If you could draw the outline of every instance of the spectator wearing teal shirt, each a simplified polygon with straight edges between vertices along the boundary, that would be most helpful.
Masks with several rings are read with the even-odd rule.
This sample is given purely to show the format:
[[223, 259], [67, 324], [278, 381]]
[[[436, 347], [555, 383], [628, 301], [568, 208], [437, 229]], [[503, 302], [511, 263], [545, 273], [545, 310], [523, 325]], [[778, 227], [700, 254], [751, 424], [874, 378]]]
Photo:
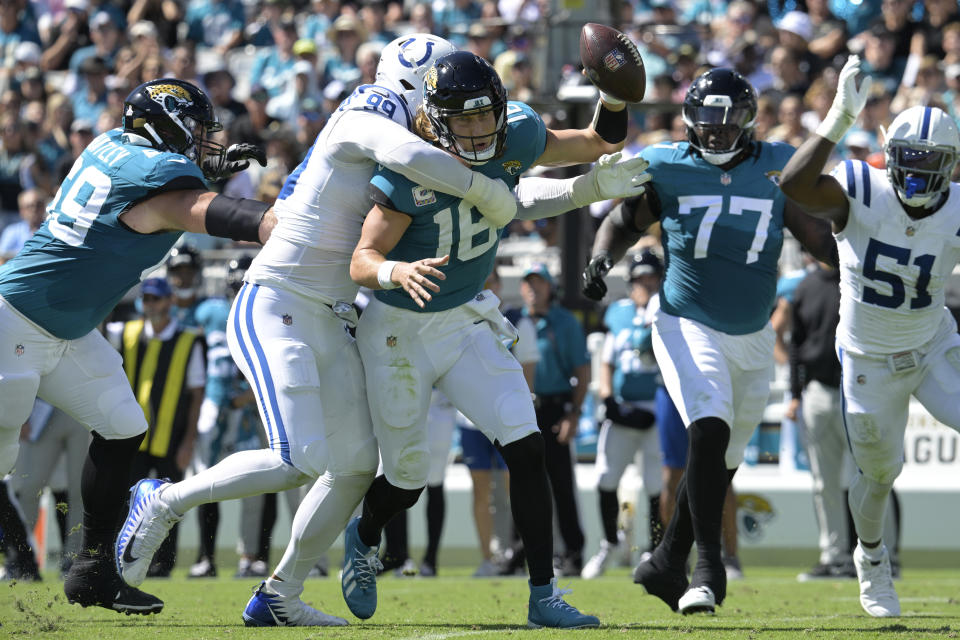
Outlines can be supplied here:
[[[522, 314], [531, 318], [535, 324], [540, 358], [536, 368], [534, 387], [537, 422], [544, 439], [547, 470], [553, 492], [559, 526], [565, 549], [560, 565], [561, 575], [579, 576], [582, 569], [582, 555], [585, 542], [576, 501], [576, 483], [570, 446], [574, 439], [582, 405], [590, 379], [590, 359], [583, 330], [575, 316], [554, 301], [554, 281], [547, 267], [541, 263], [535, 263], [524, 272], [520, 288], [524, 303]], [[572, 378], [576, 378], [576, 387], [571, 385]]]
[[185, 21], [188, 25], [187, 40], [210, 47], [214, 47], [225, 50], [240, 43], [245, 22], [245, 16], [243, 4], [240, 0], [191, 0], [186, 10]]
[[275, 44], [258, 54], [252, 66], [250, 77], [251, 86], [258, 85], [266, 89], [271, 98], [280, 95], [286, 91], [294, 78], [294, 65], [296, 60], [293, 54], [293, 45], [297, 38], [295, 22], [285, 20], [270, 28]]

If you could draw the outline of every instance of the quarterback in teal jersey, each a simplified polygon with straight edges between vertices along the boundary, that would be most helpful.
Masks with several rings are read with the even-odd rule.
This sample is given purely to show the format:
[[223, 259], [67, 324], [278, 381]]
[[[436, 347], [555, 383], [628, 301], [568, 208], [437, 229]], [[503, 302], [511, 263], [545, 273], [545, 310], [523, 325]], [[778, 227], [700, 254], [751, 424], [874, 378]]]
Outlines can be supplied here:
[[[651, 186], [642, 197], [625, 201], [602, 222], [593, 249], [593, 257], [583, 273], [585, 295], [599, 300], [607, 291], [602, 277], [652, 223], [660, 221], [666, 263], [658, 313], [654, 321], [653, 346], [663, 380], [687, 427], [690, 448], [686, 471], [677, 491], [677, 507], [662, 540], [650, 558], [636, 568], [633, 579], [681, 613], [712, 612], [726, 597], [726, 575], [721, 558], [721, 514], [727, 487], [741, 461], [745, 445], [762, 418], [772, 377], [774, 333], [768, 322], [773, 306], [784, 226], [814, 254], [835, 263], [829, 227], [807, 216], [781, 194], [777, 183], [780, 172], [794, 150], [790, 146], [752, 140], [758, 101], [753, 87], [742, 75], [729, 69], [712, 69], [694, 80], [681, 107], [689, 141], [649, 146], [640, 153], [650, 162]], [[698, 561], [689, 583], [684, 568], [693, 541], [698, 547]]]
[[[512, 511], [526, 551], [530, 573], [529, 627], [597, 627], [598, 618], [583, 614], [565, 602], [553, 576], [551, 502], [544, 460], [544, 445], [521, 366], [508, 350], [517, 333], [498, 310], [499, 299], [482, 287], [492, 268], [502, 228], [488, 222], [459, 198], [426, 189], [398, 175], [382, 170], [370, 182], [375, 206], [368, 214], [350, 266], [353, 281], [376, 290], [357, 327], [357, 341], [364, 365], [371, 415], [385, 473], [376, 479], [365, 497], [363, 515], [347, 527], [348, 552], [366, 553], [378, 545], [383, 525], [398, 511], [415, 503], [428, 478], [426, 415], [434, 385], [498, 447], [510, 471]], [[556, 132], [547, 129], [539, 116], [525, 104], [507, 101], [502, 83], [489, 63], [469, 52], [453, 52], [438, 59], [425, 78], [421, 133], [487, 176], [515, 185], [523, 172], [534, 165], [591, 161], [622, 146], [627, 125], [603, 132], [598, 128]], [[639, 193], [644, 187], [643, 162], [611, 163], [609, 158], [588, 174], [575, 179], [564, 209], [619, 193]], [[605, 181], [597, 178], [625, 163], [625, 174], [607, 185], [616, 189], [594, 188]], [[588, 198], [580, 190], [594, 184]], [[350, 586], [344, 571], [344, 593]]]
[[176, 79], [160, 79], [138, 86], [125, 100], [123, 126], [100, 135], [81, 154], [48, 207], [48, 219], [15, 257], [0, 268], [0, 343], [7, 345], [0, 357], [0, 475], [11, 471], [17, 458], [19, 430], [30, 414], [35, 397], [40, 397], [85, 425], [93, 435], [82, 477], [82, 550], [66, 577], [64, 586], [68, 602], [103, 607], [125, 613], [149, 614], [161, 611], [163, 601], [124, 584], [117, 573], [112, 546], [130, 479], [130, 463], [148, 426], [122, 367], [121, 357], [96, 329], [125, 293], [140, 281], [141, 273], [160, 262], [184, 230], [263, 242], [276, 220], [266, 204], [220, 196], [207, 190], [203, 178], [221, 176], [247, 165], [246, 157], [263, 157], [260, 151], [244, 145], [226, 149], [205, 139], [208, 133], [219, 129], [210, 101], [199, 88]]

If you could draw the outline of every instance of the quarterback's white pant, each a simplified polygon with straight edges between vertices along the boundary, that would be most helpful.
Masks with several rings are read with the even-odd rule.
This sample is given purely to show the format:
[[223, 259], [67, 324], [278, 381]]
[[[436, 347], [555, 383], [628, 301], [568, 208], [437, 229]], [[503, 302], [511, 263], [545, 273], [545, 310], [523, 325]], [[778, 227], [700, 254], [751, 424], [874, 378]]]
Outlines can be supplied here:
[[345, 318], [338, 317], [330, 307], [288, 291], [245, 283], [233, 304], [228, 324], [228, 343], [232, 355], [253, 389], [270, 448], [285, 462], [305, 474], [316, 477], [328, 470], [334, 474], [373, 473], [377, 464], [376, 449], [365, 394], [363, 370], [354, 340], [345, 329]]
[[891, 484], [902, 470], [904, 456], [903, 441], [907, 421], [910, 396], [914, 396], [938, 422], [960, 431], [960, 336], [952, 319], [945, 318], [935, 338], [920, 348], [918, 366], [907, 371], [894, 374], [885, 356], [854, 354], [840, 347], [838, 351], [841, 363], [845, 426], [855, 462], [864, 476], [880, 484]]
[[[395, 486], [410, 490], [422, 488], [428, 483], [429, 451], [426, 420], [434, 385], [492, 441], [505, 445], [539, 431], [532, 401], [519, 363], [500, 341], [488, 322], [467, 304], [441, 312], [415, 312], [387, 305], [373, 298], [361, 316], [357, 331], [357, 343], [363, 360], [374, 431], [380, 446], [384, 472], [388, 481]], [[488, 292], [483, 292], [496, 304], [497, 298]]]
[[744, 335], [729, 335], [692, 320], [669, 315], [661, 309], [653, 323], [653, 347], [664, 383], [686, 426], [699, 419], [713, 417], [723, 420], [732, 429], [726, 453], [727, 469], [734, 469], [742, 462], [745, 446], [761, 421], [770, 393], [770, 382], [773, 378], [773, 351], [775, 334], [769, 323], [760, 331]]
[[432, 393], [427, 419], [428, 439], [430, 450], [430, 459], [427, 482], [428, 486], [438, 486], [443, 483], [446, 470], [450, 460], [450, 454], [454, 430], [456, 426], [456, 418], [457, 410], [446, 396], [435, 388]]
[[616, 424], [607, 419], [601, 427], [597, 444], [596, 470], [598, 474], [598, 488], [607, 491], [616, 491], [627, 466], [632, 462], [637, 462], [642, 474], [644, 490], [648, 496], [658, 496], [662, 488], [661, 462], [658, 431], [656, 425], [643, 429], [637, 429]]
[[8, 473], [14, 466], [18, 454], [20, 429], [31, 413], [35, 398], [39, 397], [68, 414], [86, 427], [106, 439], [121, 439], [135, 436], [147, 431], [147, 423], [122, 366], [122, 357], [96, 329], [76, 340], [58, 339], [21, 315], [0, 296], [0, 425], [0, 476]]

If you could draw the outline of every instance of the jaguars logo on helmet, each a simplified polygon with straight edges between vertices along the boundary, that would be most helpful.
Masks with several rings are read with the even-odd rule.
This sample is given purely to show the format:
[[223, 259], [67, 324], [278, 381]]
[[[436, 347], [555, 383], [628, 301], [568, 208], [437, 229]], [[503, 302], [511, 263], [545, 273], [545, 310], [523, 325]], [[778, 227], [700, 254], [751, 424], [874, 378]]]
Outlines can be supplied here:
[[159, 150], [181, 154], [194, 161], [208, 177], [218, 176], [225, 159], [225, 150], [223, 146], [206, 138], [207, 134], [219, 131], [223, 128], [217, 120], [210, 100], [199, 88], [188, 82], [171, 78], [164, 78], [143, 83], [130, 93], [124, 103], [123, 128], [126, 133]]

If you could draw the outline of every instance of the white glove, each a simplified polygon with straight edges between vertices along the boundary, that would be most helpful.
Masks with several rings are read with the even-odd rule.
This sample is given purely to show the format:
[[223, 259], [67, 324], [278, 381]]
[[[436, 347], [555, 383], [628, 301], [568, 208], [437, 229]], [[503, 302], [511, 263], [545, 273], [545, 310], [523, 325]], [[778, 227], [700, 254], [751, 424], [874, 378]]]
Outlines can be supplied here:
[[861, 61], [858, 55], [850, 55], [840, 72], [838, 82], [838, 88], [832, 105], [827, 115], [817, 129], [816, 133], [836, 144], [854, 123], [865, 105], [872, 80], [869, 76], [864, 77], [858, 90], [856, 83], [856, 77], [861, 70]]
[[594, 202], [618, 198], [625, 198], [639, 196], [645, 191], [645, 183], [651, 180], [652, 176], [646, 171], [650, 163], [638, 156], [620, 162], [622, 152], [601, 156], [589, 172], [574, 179], [572, 189], [572, 198], [576, 207], [582, 207]]
[[462, 198], [472, 204], [480, 213], [484, 217], [498, 228], [504, 226], [516, 216], [517, 204], [515, 197], [511, 189], [502, 180], [490, 178], [478, 172], [474, 172], [470, 187]]

